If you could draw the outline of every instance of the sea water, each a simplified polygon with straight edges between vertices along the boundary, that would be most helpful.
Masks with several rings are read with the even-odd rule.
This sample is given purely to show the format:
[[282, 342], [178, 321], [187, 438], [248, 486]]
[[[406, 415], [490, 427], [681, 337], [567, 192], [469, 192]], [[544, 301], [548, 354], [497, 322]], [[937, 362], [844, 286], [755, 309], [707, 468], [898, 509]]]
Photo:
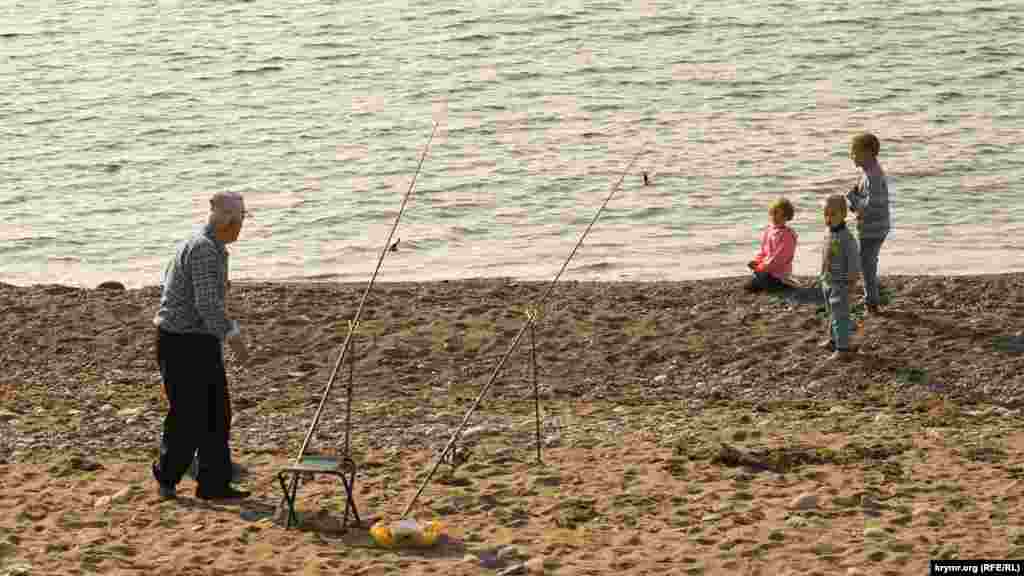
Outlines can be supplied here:
[[221, 189], [242, 191], [252, 214], [232, 250], [232, 278], [366, 280], [375, 266], [435, 121], [438, 128], [379, 278], [384, 281], [496, 276], [550, 279], [619, 178], [623, 182], [563, 278], [582, 280], [669, 280], [745, 274], [773, 199], [784, 195], [796, 204], [797, 274], [814, 274], [820, 260], [823, 197], [849, 190], [859, 174], [848, 158], [849, 137], [865, 129], [879, 135], [892, 195], [893, 229], [880, 254], [881, 274], [956, 274], [1024, 270], [1024, 90], [1024, 1], [903, 1], [630, 2], [225, 0], [221, 1], [13, 0], [0, 8], [0, 282], [56, 282], [89, 286], [108, 279], [135, 286], [156, 284], [174, 246], [206, 218], [209, 195]]

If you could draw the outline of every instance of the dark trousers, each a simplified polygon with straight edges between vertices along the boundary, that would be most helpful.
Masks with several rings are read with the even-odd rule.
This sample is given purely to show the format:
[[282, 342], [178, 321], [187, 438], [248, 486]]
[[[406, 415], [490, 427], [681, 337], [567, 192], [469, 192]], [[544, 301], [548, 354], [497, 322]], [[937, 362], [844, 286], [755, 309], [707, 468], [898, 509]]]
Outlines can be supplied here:
[[786, 286], [781, 280], [766, 272], [758, 272], [754, 271], [750, 280], [745, 287], [746, 290], [752, 292], [779, 290], [783, 290]]
[[175, 334], [160, 330], [157, 339], [157, 357], [169, 407], [163, 426], [158, 468], [159, 482], [171, 486], [176, 485], [190, 465], [197, 449], [199, 454], [199, 472], [197, 480], [201, 490], [219, 491], [230, 482], [231, 475], [227, 413], [227, 382], [220, 341], [214, 336], [195, 334]]

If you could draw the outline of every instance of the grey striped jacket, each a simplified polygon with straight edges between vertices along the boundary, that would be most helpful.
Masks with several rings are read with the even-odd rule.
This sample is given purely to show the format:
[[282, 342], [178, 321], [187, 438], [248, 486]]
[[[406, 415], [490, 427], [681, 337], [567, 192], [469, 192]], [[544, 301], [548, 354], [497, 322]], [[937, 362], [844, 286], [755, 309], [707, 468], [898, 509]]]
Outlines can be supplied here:
[[851, 209], [862, 214], [862, 218], [858, 218], [858, 238], [878, 239], [884, 238], [890, 230], [890, 203], [888, 181], [884, 173], [880, 172], [876, 174], [863, 175], [855, 188], [848, 193], [847, 200]]
[[822, 262], [822, 282], [827, 287], [842, 287], [842, 290], [837, 290], [837, 294], [844, 299], [851, 278], [855, 278], [861, 272], [860, 266], [859, 246], [857, 240], [850, 233], [845, 223], [830, 227], [824, 247]]

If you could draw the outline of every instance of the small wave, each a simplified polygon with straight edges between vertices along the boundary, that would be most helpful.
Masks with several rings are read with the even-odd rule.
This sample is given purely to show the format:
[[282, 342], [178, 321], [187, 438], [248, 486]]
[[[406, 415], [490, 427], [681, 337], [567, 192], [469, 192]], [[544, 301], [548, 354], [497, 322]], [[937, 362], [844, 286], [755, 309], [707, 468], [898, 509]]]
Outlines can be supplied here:
[[634, 65], [613, 65], [611, 66], [585, 66], [578, 69], [575, 73], [581, 75], [596, 74], [594, 75], [607, 74], [624, 73], [635, 72], [640, 69]]
[[591, 113], [612, 112], [623, 110], [623, 106], [619, 104], [590, 104], [580, 107], [585, 112]]
[[450, 39], [451, 42], [468, 43], [486, 41], [495, 40], [496, 35], [475, 33], [464, 36], [455, 37]]
[[445, 8], [436, 11], [428, 13], [428, 16], [453, 16], [461, 14], [462, 10], [455, 8]]
[[520, 71], [516, 72], [513, 72], [502, 74], [500, 78], [507, 80], [515, 81], [537, 79], [544, 77], [543, 73], [532, 71]]
[[144, 98], [154, 100], [159, 100], [179, 98], [186, 98], [190, 95], [184, 92], [172, 90], [158, 90], [145, 96]]
[[353, 68], [358, 68], [362, 66], [360, 58], [363, 54], [356, 52], [351, 53], [342, 53], [324, 54], [313, 57], [313, 60], [318, 61], [330, 62], [332, 68], [340, 68], [344, 69]]
[[574, 20], [577, 16], [577, 14], [560, 12], [560, 13], [549, 14], [543, 15], [537, 18], [536, 17], [536, 21], [545, 22], [560, 22]]
[[0, 198], [0, 206], [14, 206], [19, 204], [26, 203], [29, 199], [28, 195], [22, 194], [18, 194], [6, 199]]
[[236, 76], [245, 75], [255, 75], [283, 71], [285, 67], [272, 65], [249, 69], [241, 69], [235, 70], [231, 73]]
[[691, 25], [677, 25], [651, 30], [632, 30], [613, 36], [616, 40], [628, 43], [647, 41], [654, 38], [682, 36], [694, 33], [695, 27]]
[[879, 24], [881, 20], [877, 17], [866, 16], [864, 17], [848, 17], [826, 18], [818, 22], [817, 24], [830, 26], [853, 27], [871, 26]]
[[4, 32], [0, 32], [0, 39], [10, 39], [22, 37], [27, 37], [33, 35], [30, 33]]
[[185, 148], [186, 152], [200, 152], [217, 149], [219, 147], [217, 144], [209, 143], [199, 143], [197, 144], [188, 144]]
[[82, 211], [81, 214], [91, 216], [95, 216], [117, 214], [124, 213], [127, 211], [125, 207], [111, 206], [105, 206], [94, 209]]
[[924, 178], [940, 176], [948, 174], [948, 170], [944, 168], [933, 168], [931, 169], [905, 170], [887, 171], [890, 178], [898, 177], [901, 178]]
[[14, 238], [0, 243], [0, 253], [7, 253], [16, 252], [20, 250], [29, 249], [55, 244], [57, 241], [57, 237], [47, 236], [29, 236], [31, 237]]
[[993, 6], [982, 5], [970, 8], [961, 13], [967, 15], [999, 12], [1003, 12], [1005, 8], [1001, 6]]
[[349, 48], [351, 44], [332, 41], [319, 41], [315, 42], [303, 43], [303, 48], [312, 49], [332, 49]]
[[900, 13], [899, 16], [908, 19], [939, 17], [944, 17], [952, 14], [948, 11], [936, 8], [937, 9], [915, 10]]
[[954, 100], [958, 100], [963, 98], [966, 96], [962, 93], [957, 91], [944, 91], [936, 94], [936, 100], [941, 103], [946, 103]]
[[1009, 71], [1005, 69], [998, 69], [984, 72], [975, 77], [975, 79], [980, 80], [985, 80], [996, 79], [1001, 78], [1009, 74]]
[[616, 267], [613, 263], [601, 261], [603, 262], [600, 262], [572, 267], [571, 270], [574, 272], [600, 272], [609, 270]]
[[651, 206], [634, 211], [631, 217], [640, 220], [644, 220], [651, 219], [662, 214], [667, 214], [673, 212], [670, 208], [658, 206]]
[[824, 52], [813, 52], [802, 55], [802, 59], [813, 62], [829, 62], [827, 63], [848, 61], [859, 57], [859, 53], [853, 50], [842, 50], [844, 51]]
[[174, 134], [173, 130], [166, 128], [161, 127], [157, 128], [150, 128], [139, 132], [139, 136], [166, 136]]
[[49, 117], [40, 117], [23, 121], [22, 124], [26, 126], [40, 126], [49, 124], [57, 122], [58, 120], [57, 118]]
[[542, 98], [547, 95], [544, 91], [538, 90], [527, 90], [523, 91], [519, 91], [512, 93], [515, 98], [526, 100], [532, 100]]
[[986, 58], [997, 57], [1005, 58], [1016, 57], [1018, 53], [1013, 45], [1008, 46], [1010, 47], [994, 46], [981, 46], [978, 50], [979, 55]]

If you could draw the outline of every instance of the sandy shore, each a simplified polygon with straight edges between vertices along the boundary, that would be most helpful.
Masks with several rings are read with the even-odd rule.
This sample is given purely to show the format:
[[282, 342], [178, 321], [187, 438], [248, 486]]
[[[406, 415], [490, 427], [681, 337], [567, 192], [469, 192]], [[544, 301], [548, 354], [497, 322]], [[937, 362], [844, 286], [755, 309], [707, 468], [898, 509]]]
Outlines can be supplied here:
[[[245, 327], [255, 357], [245, 368], [228, 359], [234, 404], [233, 451], [251, 470], [248, 502], [208, 505], [192, 498], [192, 480], [182, 481], [179, 502], [159, 502], [149, 471], [165, 406], [153, 355], [152, 316], [159, 297], [157, 288], [124, 291], [0, 285], [0, 509], [0, 574], [322, 574], [664, 573], [745, 574], [925, 573], [928, 557], [1024, 558], [1024, 535], [1013, 520], [1021, 510], [1021, 410], [1024, 398], [1024, 274], [960, 277], [885, 277], [886, 315], [866, 318], [855, 361], [829, 365], [817, 344], [825, 336], [824, 319], [810, 292], [783, 297], [742, 293], [740, 278], [672, 283], [560, 283], [536, 332], [543, 463], [537, 463], [529, 338], [523, 341], [469, 425], [462, 447], [470, 458], [455, 470], [445, 464], [417, 502], [413, 516], [446, 522], [450, 538], [428, 552], [373, 548], [365, 529], [336, 530], [343, 501], [327, 480], [310, 482], [301, 493], [302, 528], [286, 531], [274, 522], [276, 471], [297, 452], [364, 285], [235, 283], [229, 306]], [[504, 279], [454, 282], [382, 284], [372, 293], [356, 343], [352, 435], [359, 471], [356, 500], [364, 517], [396, 518], [525, 320], [524, 311], [547, 285]], [[344, 435], [345, 378], [335, 388], [313, 445], [320, 453], [338, 452]]]

